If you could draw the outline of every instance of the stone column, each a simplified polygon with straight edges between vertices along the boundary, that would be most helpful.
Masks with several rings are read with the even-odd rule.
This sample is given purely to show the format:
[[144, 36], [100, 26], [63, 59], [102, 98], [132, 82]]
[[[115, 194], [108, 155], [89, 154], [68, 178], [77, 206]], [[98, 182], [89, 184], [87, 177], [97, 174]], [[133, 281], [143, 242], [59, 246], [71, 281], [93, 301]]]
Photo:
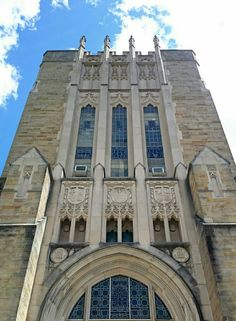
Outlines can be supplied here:
[[172, 94], [170, 85], [167, 83], [165, 73], [164, 67], [161, 55], [159, 43], [159, 40], [156, 35], [154, 38], [155, 54], [158, 73], [160, 79], [161, 89], [161, 93], [163, 105], [164, 112], [166, 120], [170, 145], [170, 153], [172, 160], [173, 167], [173, 171], [172, 175], [180, 179], [186, 179], [186, 168], [183, 166], [177, 166], [180, 164], [184, 164], [183, 156], [181, 147], [179, 139], [179, 132], [177, 126], [175, 114], [175, 110], [174, 105], [172, 99]]
[[94, 178], [93, 199], [92, 197], [91, 215], [90, 234], [89, 238], [90, 244], [96, 244], [101, 241], [102, 233], [103, 201], [104, 186], [103, 179], [105, 175], [105, 161], [107, 133], [107, 120], [108, 98], [108, 86], [109, 64], [109, 52], [110, 40], [107, 35], [104, 41], [104, 52], [103, 52], [101, 69], [100, 78], [100, 93], [98, 113], [97, 131], [96, 146], [95, 150], [96, 152], [95, 159]]
[[146, 188], [145, 175], [144, 158], [143, 145], [142, 134], [141, 129], [143, 124], [141, 120], [140, 109], [139, 93], [137, 71], [135, 52], [134, 42], [134, 38], [131, 36], [129, 40], [130, 66], [130, 74], [131, 96], [131, 101], [133, 137], [133, 152], [134, 164], [135, 168], [136, 188], [136, 205], [137, 211], [136, 215], [138, 231], [138, 241], [143, 244], [147, 244], [150, 243], [150, 234], [148, 221], [147, 195]]
[[[60, 163], [65, 170], [66, 174], [69, 170], [68, 165], [67, 159], [68, 161], [70, 143], [71, 139], [71, 135], [73, 127], [73, 123], [75, 107], [79, 82], [82, 66], [82, 62], [84, 53], [85, 45], [86, 40], [84, 36], [80, 40], [80, 45], [77, 53], [76, 53], [74, 65], [71, 75], [71, 80], [69, 84], [68, 94], [68, 98], [65, 109], [65, 113], [60, 141], [57, 158], [56, 164]], [[61, 173], [58, 174], [61, 176]]]

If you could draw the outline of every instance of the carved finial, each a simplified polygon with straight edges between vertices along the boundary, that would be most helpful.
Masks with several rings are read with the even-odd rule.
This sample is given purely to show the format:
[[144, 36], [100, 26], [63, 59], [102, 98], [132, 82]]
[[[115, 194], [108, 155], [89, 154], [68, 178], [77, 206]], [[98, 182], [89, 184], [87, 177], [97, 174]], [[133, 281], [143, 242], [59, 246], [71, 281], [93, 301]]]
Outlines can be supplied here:
[[104, 40], [104, 47], [106, 47], [110, 48], [110, 39], [108, 35], [107, 34]]
[[132, 35], [131, 35], [129, 39], [129, 46], [132, 47], [136, 47], [134, 45], [135, 41]]
[[160, 48], [160, 43], [159, 38], [155, 35], [153, 39], [155, 48], [157, 47]]
[[83, 50], [85, 48], [86, 40], [85, 36], [83, 35], [80, 40], [80, 49], [82, 46]]

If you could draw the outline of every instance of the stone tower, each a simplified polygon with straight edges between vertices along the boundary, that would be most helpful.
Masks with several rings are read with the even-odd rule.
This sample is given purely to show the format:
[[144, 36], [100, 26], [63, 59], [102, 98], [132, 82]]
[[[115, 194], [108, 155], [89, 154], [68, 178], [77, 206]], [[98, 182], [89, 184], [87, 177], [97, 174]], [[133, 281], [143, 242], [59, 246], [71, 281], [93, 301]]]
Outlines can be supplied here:
[[211, 96], [201, 80], [195, 55], [192, 50], [160, 50], [158, 38], [154, 37], [154, 50], [145, 55], [135, 51], [135, 42], [132, 36], [129, 40], [129, 51], [119, 55], [110, 50], [110, 41], [108, 35], [104, 41], [104, 50], [94, 55], [85, 50], [86, 39], [82, 36], [78, 50], [47, 51], [44, 56], [36, 82], [29, 95], [1, 180], [0, 213], [0, 274], [1, 280], [0, 303], [0, 321], [22, 321], [115, 320], [236, 321], [236, 204], [235, 165]]

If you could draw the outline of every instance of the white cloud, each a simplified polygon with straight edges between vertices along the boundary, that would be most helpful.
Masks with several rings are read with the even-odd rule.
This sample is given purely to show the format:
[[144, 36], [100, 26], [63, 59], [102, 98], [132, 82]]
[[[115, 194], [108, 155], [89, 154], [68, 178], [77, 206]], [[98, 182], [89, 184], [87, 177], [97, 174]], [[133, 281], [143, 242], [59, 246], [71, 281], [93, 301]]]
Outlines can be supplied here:
[[63, 6], [69, 9], [69, 0], [52, 0], [51, 5], [52, 3], [52, 6], [56, 8], [57, 7], [63, 7]]
[[99, 3], [101, 1], [99, 0], [86, 0], [86, 3], [96, 7]]
[[38, 17], [39, 11], [39, 0], [12, 0], [10, 1], [0, 0], [1, 15], [0, 16], [0, 106], [4, 106], [6, 104], [8, 97], [13, 96], [16, 100], [17, 96], [18, 82], [20, 77], [16, 67], [9, 64], [7, 61], [9, 51], [18, 44], [18, 35], [19, 29], [29, 28], [33, 28]]
[[[176, 1], [170, 0], [119, 0], [112, 12], [118, 18], [121, 25], [121, 31], [116, 35], [114, 45], [115, 49], [124, 50], [128, 50], [128, 39], [132, 33], [136, 41], [136, 50], [146, 52], [154, 49], [152, 40], [154, 34], [161, 38], [163, 48], [167, 48], [170, 38], [175, 39], [178, 44], [178, 48], [192, 49], [196, 52], [197, 58], [201, 65], [201, 73], [203, 78], [211, 92], [221, 119], [226, 131], [231, 147], [233, 153], [236, 158], [236, 114], [234, 104], [235, 98], [234, 94], [235, 90], [234, 80], [234, 76], [236, 72], [236, 62], [233, 56], [236, 48], [234, 40], [236, 27], [235, 12], [234, 8], [235, 4], [233, 0], [218, 1], [192, 0], [180, 0]], [[167, 11], [169, 15], [165, 15]], [[167, 28], [171, 25], [171, 29]]]

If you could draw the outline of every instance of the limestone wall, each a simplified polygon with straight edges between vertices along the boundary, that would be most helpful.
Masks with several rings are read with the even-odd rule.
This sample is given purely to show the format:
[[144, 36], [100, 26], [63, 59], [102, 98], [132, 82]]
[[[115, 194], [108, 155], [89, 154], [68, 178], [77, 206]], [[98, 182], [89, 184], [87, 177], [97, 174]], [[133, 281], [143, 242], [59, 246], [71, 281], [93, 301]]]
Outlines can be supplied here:
[[73, 66], [73, 61], [74, 51], [66, 60], [64, 55], [62, 55], [64, 62], [59, 54], [58, 56], [53, 58], [51, 52], [46, 53], [42, 64], [34, 87], [30, 93], [20, 122], [18, 128], [15, 139], [14, 141], [2, 176], [6, 176], [9, 169], [8, 164], [13, 162], [18, 157], [24, 153], [28, 149], [34, 146], [37, 148], [50, 164], [54, 164], [60, 137], [60, 132], [63, 120], [65, 104], [67, 99], [67, 89], [70, 78], [70, 72]]
[[217, 284], [219, 296], [220, 296], [221, 304], [222, 309], [225, 320], [236, 321], [236, 315], [235, 313], [236, 309], [236, 266], [236, 259], [235, 261], [236, 253], [236, 226], [206, 226], [206, 236], [209, 256], [210, 256]]
[[1, 285], [0, 298], [0, 306], [1, 308], [0, 321], [15, 321], [17, 310], [26, 272], [35, 230], [35, 226], [0, 226], [0, 265], [0, 281]]
[[162, 54], [167, 77], [172, 87], [173, 101], [176, 105], [176, 117], [181, 136], [181, 143], [183, 150], [185, 163], [189, 163], [202, 148], [207, 145], [211, 147], [232, 163], [233, 159], [227, 141], [210, 93], [206, 88], [200, 77], [196, 61], [194, 59], [192, 51], [171, 51], [169, 52], [164, 50]]

